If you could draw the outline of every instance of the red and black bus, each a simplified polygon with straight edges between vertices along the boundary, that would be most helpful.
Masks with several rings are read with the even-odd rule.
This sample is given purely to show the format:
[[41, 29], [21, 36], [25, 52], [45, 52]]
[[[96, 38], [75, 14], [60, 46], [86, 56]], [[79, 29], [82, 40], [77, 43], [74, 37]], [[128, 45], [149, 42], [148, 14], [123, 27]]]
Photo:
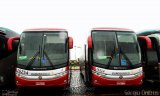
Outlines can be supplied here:
[[65, 87], [70, 83], [69, 66], [69, 51], [73, 46], [73, 40], [70, 36], [69, 38], [67, 30], [63, 29], [55, 28], [36, 28], [34, 29], [30, 29], [23, 31], [20, 37], [20, 42], [18, 47], [17, 58], [16, 77], [16, 84], [18, 88], [27, 87]]
[[19, 34], [9, 29], [2, 27], [0, 27], [0, 85], [2, 88], [7, 87], [11, 87], [15, 86], [15, 76], [14, 71], [15, 73], [16, 57], [17, 48], [19, 41]]
[[135, 32], [131, 30], [122, 28], [94, 28], [91, 32], [91, 36], [88, 37], [88, 47], [85, 52], [87, 53], [85, 57], [85, 66], [81, 65], [81, 71], [82, 75], [84, 78], [85, 82], [89, 85], [97, 87], [100, 86], [138, 86], [142, 84], [143, 82], [143, 73], [141, 59], [141, 53], [140, 49]]
[[152, 35], [142, 36], [138, 36], [140, 47], [141, 47], [142, 59], [144, 71], [144, 80], [147, 84], [147, 82], [153, 83], [156, 82], [160, 82], [160, 62], [159, 64], [160, 60], [160, 34], [150, 34]]

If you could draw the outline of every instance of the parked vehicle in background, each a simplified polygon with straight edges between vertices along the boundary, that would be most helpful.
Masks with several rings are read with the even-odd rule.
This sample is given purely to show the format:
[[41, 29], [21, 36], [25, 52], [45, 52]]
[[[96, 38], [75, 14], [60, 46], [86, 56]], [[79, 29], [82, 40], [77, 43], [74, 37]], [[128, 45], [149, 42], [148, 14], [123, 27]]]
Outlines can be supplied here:
[[[141, 47], [142, 57], [142, 61], [143, 63], [145, 76], [144, 81], [145, 81], [149, 82], [148, 81], [153, 83], [154, 82], [160, 82], [160, 62], [159, 64], [160, 60], [160, 34], [150, 34], [152, 35], [142, 36], [138, 36], [140, 45]], [[141, 41], [140, 39], [141, 37]], [[143, 37], [143, 41], [142, 39]]]
[[15, 76], [14, 72], [15, 72], [16, 61], [16, 57], [17, 49], [19, 41], [19, 34], [9, 29], [2, 27], [0, 27], [0, 87], [4, 88], [5, 87], [14, 87], [15, 85]]
[[137, 36], [147, 36], [153, 34], [160, 34], [160, 30], [147, 30], [139, 32], [138, 31]]

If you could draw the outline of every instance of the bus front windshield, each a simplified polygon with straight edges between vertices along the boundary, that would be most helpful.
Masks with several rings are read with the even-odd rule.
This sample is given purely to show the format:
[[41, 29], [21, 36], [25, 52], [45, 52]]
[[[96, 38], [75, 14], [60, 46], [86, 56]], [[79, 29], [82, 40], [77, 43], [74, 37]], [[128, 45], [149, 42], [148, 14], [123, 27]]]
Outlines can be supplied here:
[[139, 65], [141, 62], [140, 50], [135, 33], [131, 32], [113, 32], [103, 31], [98, 32], [94, 31], [92, 32], [93, 46], [93, 64], [104, 66], [112, 67], [129, 67], [137, 65]]
[[18, 66], [22, 66], [22, 67], [30, 69], [51, 68], [62, 65], [66, 65], [67, 64], [68, 56], [68, 49], [67, 36], [67, 32], [23, 32], [20, 39], [20, 43], [18, 49], [17, 60]]

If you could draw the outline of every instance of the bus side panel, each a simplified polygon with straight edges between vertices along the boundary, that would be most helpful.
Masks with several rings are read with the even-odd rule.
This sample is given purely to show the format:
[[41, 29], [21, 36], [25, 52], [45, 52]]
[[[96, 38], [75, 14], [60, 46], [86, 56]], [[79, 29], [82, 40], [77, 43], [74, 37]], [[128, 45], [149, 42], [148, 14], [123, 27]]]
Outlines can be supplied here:
[[147, 52], [148, 61], [147, 66], [147, 70], [145, 70], [149, 73], [147, 74], [146, 74], [148, 78], [148, 80], [152, 80], [155, 81], [159, 80], [158, 63], [159, 62], [158, 57], [159, 53], [158, 55], [159, 51], [158, 53], [159, 49], [158, 51], [158, 43], [155, 38], [150, 37], [150, 38], [152, 42], [152, 46], [153, 46], [151, 50], [150, 48]]
[[88, 49], [86, 45], [84, 45], [84, 49], [85, 57], [83, 62], [83, 58], [81, 58], [80, 65], [80, 70], [82, 77], [83, 78], [86, 85], [89, 86], [90, 86], [91, 82], [90, 83], [91, 79], [91, 49]]
[[15, 87], [15, 73], [14, 75], [15, 71], [15, 67], [17, 62], [16, 61], [16, 55], [17, 57], [16, 52], [13, 53], [8, 56], [9, 57], [4, 58], [1, 60], [0, 61], [0, 71], [1, 79], [0, 77], [1, 81], [1, 85], [6, 85], [4, 86], [9, 87], [10, 86], [11, 87]]
[[92, 67], [91, 69], [92, 65], [92, 59], [91, 58], [92, 54], [91, 56], [92, 52], [92, 49], [88, 49], [87, 53], [88, 51], [88, 57], [87, 55], [88, 59], [88, 60], [85, 64], [85, 72], [86, 84], [87, 86], [91, 86], [92, 76]]
[[80, 73], [82, 77], [82, 78], [84, 81], [85, 83], [86, 81], [86, 66], [88, 63], [87, 54], [88, 56], [87, 52], [86, 43], [84, 46], [84, 56], [85, 54], [84, 59], [82, 56], [80, 59]]
[[[17, 47], [19, 42], [17, 41], [18, 42], [13, 42], [12, 45], [14, 46], [14, 50], [10, 51], [8, 50], [8, 46], [7, 44], [8, 38], [2, 35], [0, 35], [0, 86], [5, 87], [15, 87], [15, 67], [17, 63], [16, 60], [17, 62]], [[8, 34], [11, 36], [14, 34]]]

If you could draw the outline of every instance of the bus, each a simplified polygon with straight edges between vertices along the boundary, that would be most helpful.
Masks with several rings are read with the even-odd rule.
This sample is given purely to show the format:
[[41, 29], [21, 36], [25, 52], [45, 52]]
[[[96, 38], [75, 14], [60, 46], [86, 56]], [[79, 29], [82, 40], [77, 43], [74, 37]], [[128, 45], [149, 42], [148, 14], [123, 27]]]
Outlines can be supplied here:
[[[144, 68], [144, 79], [145, 83], [149, 82], [152, 83], [156, 82], [160, 82], [160, 62], [159, 64], [160, 60], [160, 48], [159, 50], [160, 44], [160, 34], [150, 34], [152, 35], [144, 36], [138, 36], [139, 39], [141, 38], [141, 39], [145, 37], [146, 38], [148, 39], [143, 40], [139, 40], [139, 42], [141, 47], [142, 57], [143, 64]], [[150, 48], [145, 45], [149, 45], [151, 46]]]
[[72, 37], [68, 37], [68, 33], [67, 30], [58, 28], [34, 28], [32, 29], [28, 29], [23, 31], [20, 37], [20, 42], [18, 48], [17, 57], [16, 76], [16, 84], [18, 88], [27, 87], [65, 87], [69, 85], [70, 81], [69, 61], [69, 49], [73, 48], [73, 41]]
[[152, 30], [148, 30], [142, 31], [137, 33], [137, 36], [147, 36], [153, 34], [160, 34], [160, 30], [156, 29], [158, 30], [154, 29]]
[[88, 48], [86, 48], [85, 53], [86, 51], [85, 66], [81, 65], [81, 72], [82, 76], [84, 79], [85, 83], [89, 86], [99, 87], [102, 86], [140, 86], [143, 82], [143, 70], [141, 60], [141, 53], [139, 45], [136, 34], [132, 30], [123, 28], [109, 28], [105, 27], [107, 28], [93, 28], [91, 31], [91, 36], [88, 37]]
[[16, 58], [16, 54], [18, 46], [19, 40], [19, 34], [15, 32], [14, 31], [7, 28], [1, 27], [0, 28], [0, 86], [1, 88], [8, 87], [15, 87], [15, 73], [14, 75], [15, 70]]

